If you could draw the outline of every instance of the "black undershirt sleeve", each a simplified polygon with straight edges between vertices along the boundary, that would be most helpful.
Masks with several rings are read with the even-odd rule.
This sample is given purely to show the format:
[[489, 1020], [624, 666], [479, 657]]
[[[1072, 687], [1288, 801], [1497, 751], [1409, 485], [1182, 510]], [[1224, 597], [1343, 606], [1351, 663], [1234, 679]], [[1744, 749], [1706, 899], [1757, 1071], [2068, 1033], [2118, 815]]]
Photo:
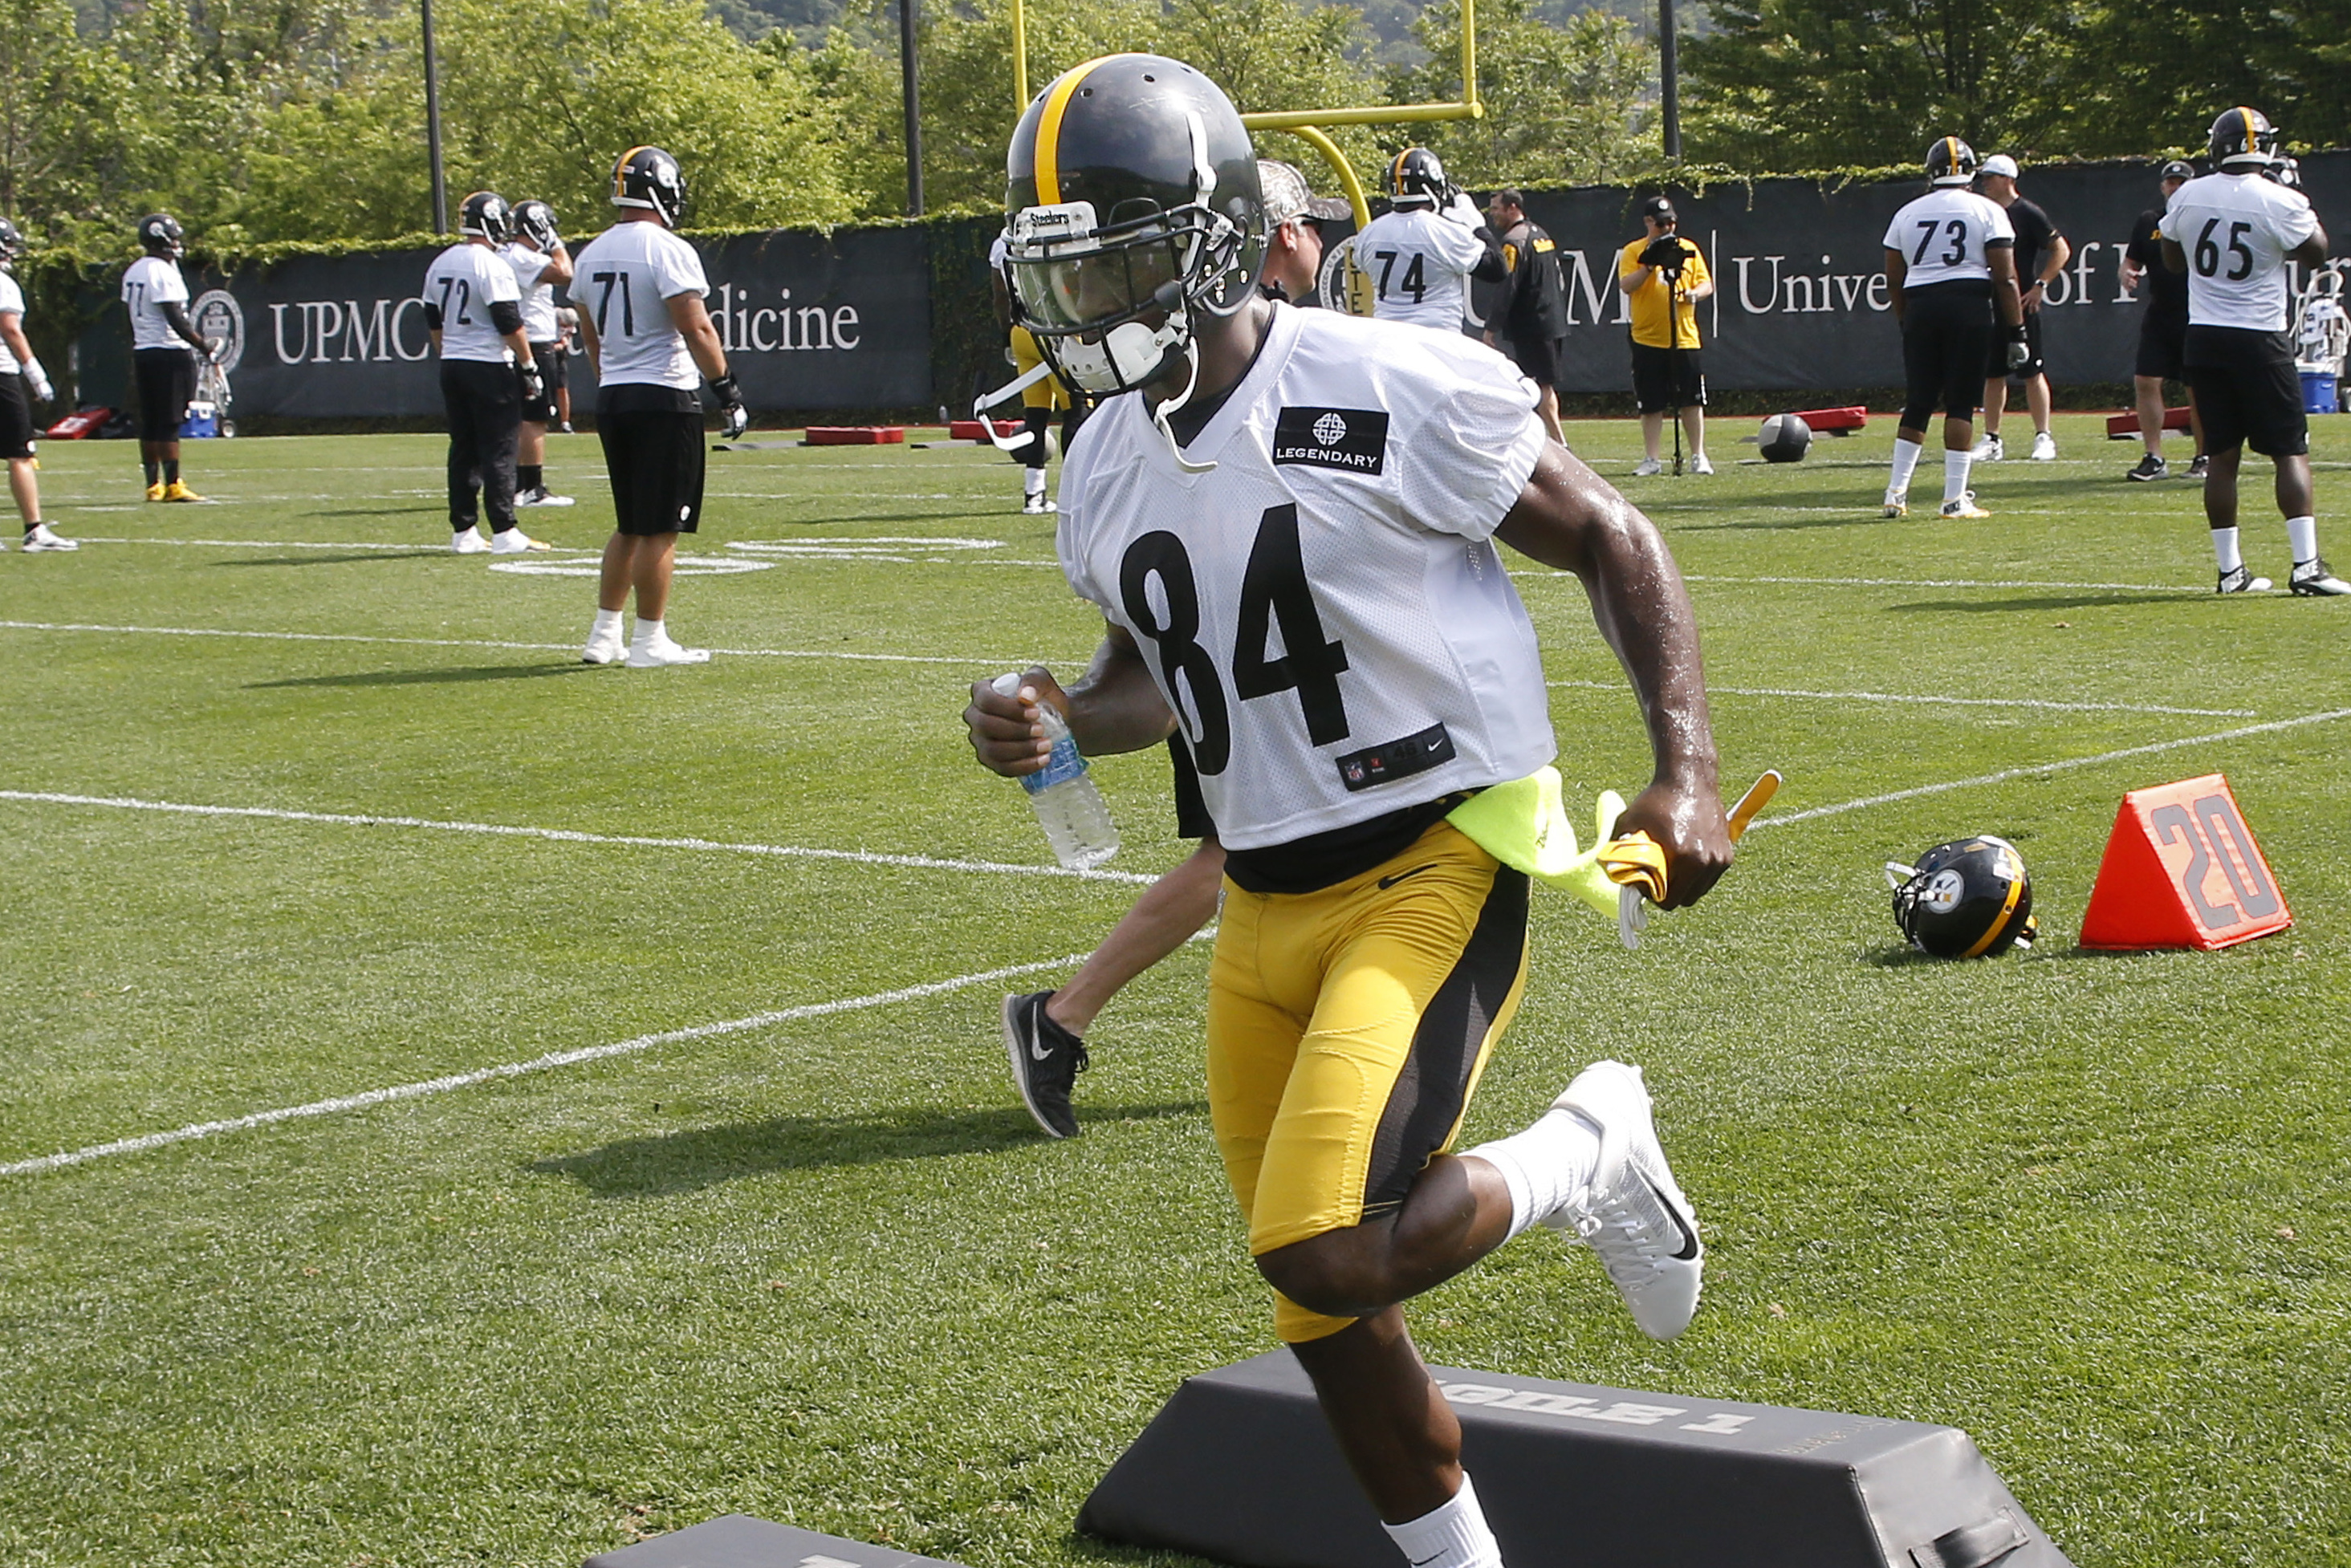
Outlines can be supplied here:
[[501, 336], [509, 335], [521, 329], [522, 320], [519, 302], [512, 300], [495, 300], [489, 303], [493, 327]]

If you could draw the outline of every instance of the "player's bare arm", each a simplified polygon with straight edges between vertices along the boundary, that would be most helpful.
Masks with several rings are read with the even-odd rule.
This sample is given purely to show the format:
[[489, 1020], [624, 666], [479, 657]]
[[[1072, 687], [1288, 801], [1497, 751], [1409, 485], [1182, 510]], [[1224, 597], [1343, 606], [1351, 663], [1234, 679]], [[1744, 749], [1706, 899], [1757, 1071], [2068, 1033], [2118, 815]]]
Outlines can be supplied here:
[[200, 354], [210, 355], [213, 346], [197, 331], [185, 304], [176, 300], [162, 302], [160, 308], [173, 331]]
[[1897, 325], [1903, 322], [1906, 306], [1905, 286], [1907, 270], [1907, 259], [1900, 251], [1889, 246], [1884, 249], [1885, 272], [1887, 282], [1891, 312]]
[[2024, 309], [2016, 270], [2013, 248], [2006, 244], [1988, 244], [1985, 253], [1986, 263], [1991, 276], [1995, 311], [2002, 327], [2012, 328], [2023, 323]]
[[974, 750], [983, 766], [1008, 777], [1029, 774], [1042, 766], [1050, 749], [1036, 709], [1046, 702], [1061, 711], [1081, 751], [1089, 756], [1142, 750], [1165, 740], [1176, 724], [1152, 680], [1141, 650], [1123, 628], [1111, 624], [1085, 674], [1072, 689], [1064, 690], [1047, 668], [1035, 665], [1023, 674], [1019, 695], [998, 694], [988, 681], [975, 682], [965, 716]]
[[539, 278], [539, 282], [559, 287], [566, 287], [575, 280], [576, 274], [569, 250], [559, 241], [553, 250], [548, 254], [548, 260]]
[[577, 327], [582, 348], [588, 357], [591, 371], [601, 374], [601, 342], [592, 319], [592, 312], [583, 308], [577, 312]]
[[688, 292], [668, 297], [666, 304], [673, 324], [682, 336], [697, 367], [712, 381], [725, 379], [728, 371], [726, 355], [707, 312], [703, 297], [698, 294]]
[[2322, 225], [2314, 226], [2312, 235], [2289, 254], [2288, 259], [2310, 266], [2323, 266], [2329, 257], [2329, 240]]
[[1499, 538], [1532, 560], [1578, 575], [1590, 597], [1596, 623], [1627, 672], [1643, 711], [1656, 762], [1654, 778], [1620, 819], [1619, 831], [1645, 830], [1665, 848], [1668, 861], [1667, 908], [1681, 908], [1703, 897], [1729, 867], [1734, 855], [1722, 804], [1694, 611], [1673, 558], [1656, 525], [1571, 453], [1547, 445], [1519, 500], [1496, 531]]

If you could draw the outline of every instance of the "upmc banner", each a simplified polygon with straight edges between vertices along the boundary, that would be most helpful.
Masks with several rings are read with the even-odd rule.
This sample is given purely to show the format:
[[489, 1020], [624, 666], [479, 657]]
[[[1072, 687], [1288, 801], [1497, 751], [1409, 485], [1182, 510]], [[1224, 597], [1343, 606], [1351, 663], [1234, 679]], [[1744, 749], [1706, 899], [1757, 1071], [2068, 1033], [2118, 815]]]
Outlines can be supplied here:
[[[712, 286], [706, 303], [749, 404], [758, 410], [924, 406], [932, 400], [930, 280], [926, 235], [917, 227], [894, 227], [820, 234], [779, 231], [696, 243]], [[237, 414], [324, 418], [438, 416], [443, 408], [419, 290], [434, 252], [419, 250], [292, 259], [271, 267], [203, 279], [192, 311], [201, 332], [230, 339], [229, 365]], [[580, 358], [574, 361], [574, 398], [592, 408], [592, 379]], [[594, 304], [583, 283], [580, 303]]]
[[[1924, 181], [1851, 185], [1833, 191], [1799, 178], [1717, 187], [1703, 195], [1672, 192], [1680, 234], [1703, 250], [1717, 292], [1697, 308], [1708, 384], [1722, 389], [1884, 389], [1903, 384], [1899, 333], [1889, 310], [1882, 241], [1893, 213], [1925, 190]], [[2043, 352], [2050, 375], [2060, 383], [2129, 381], [2142, 306], [2121, 288], [2119, 270], [2135, 218], [2163, 202], [2154, 165], [2026, 168], [2019, 182], [2021, 194], [2038, 202], [2075, 248], [2074, 256], [2046, 291]], [[1561, 385], [1576, 393], [1629, 389], [1628, 312], [1614, 278], [1622, 246], [1644, 234], [1632, 192], [1613, 188], [1528, 192], [1527, 211], [1559, 244], [1572, 316]], [[2351, 223], [2351, 153], [2335, 152], [2303, 159], [2304, 185], [2331, 233]]]

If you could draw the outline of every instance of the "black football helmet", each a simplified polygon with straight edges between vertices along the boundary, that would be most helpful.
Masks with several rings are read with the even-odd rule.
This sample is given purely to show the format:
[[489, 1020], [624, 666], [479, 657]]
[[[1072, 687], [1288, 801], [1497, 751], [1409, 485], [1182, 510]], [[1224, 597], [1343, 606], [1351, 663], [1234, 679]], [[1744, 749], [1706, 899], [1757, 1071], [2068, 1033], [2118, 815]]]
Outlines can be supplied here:
[[511, 212], [503, 197], [494, 192], [477, 192], [466, 197], [461, 206], [458, 229], [461, 235], [486, 239], [494, 244], [501, 243], [512, 233]]
[[1393, 205], [1399, 207], [1440, 205], [1449, 199], [1451, 187], [1440, 161], [1434, 152], [1423, 147], [1409, 147], [1394, 158], [1387, 171], [1387, 193]]
[[1993, 956], [2011, 947], [2030, 948], [2037, 932], [2030, 879], [2020, 853], [2007, 840], [1992, 836], [1980, 836], [1936, 845], [1911, 865], [1887, 861], [1885, 869], [1893, 892], [1893, 912], [1897, 925], [1913, 948], [1940, 959]]
[[2225, 111], [2212, 123], [2209, 141], [2210, 153], [2217, 168], [2244, 171], [2268, 168], [2275, 161], [2280, 132], [2259, 109], [2240, 106]]
[[615, 167], [611, 200], [614, 206], [653, 210], [667, 228], [677, 228], [688, 200], [687, 186], [676, 160], [664, 150], [653, 146], [637, 146], [622, 155]]
[[1979, 166], [1978, 155], [1970, 146], [1954, 135], [1936, 139], [1927, 151], [1924, 161], [1928, 183], [1935, 187], [1965, 186], [1972, 182]]
[[0, 270], [6, 270], [21, 253], [25, 243], [21, 230], [11, 221], [0, 216]]
[[1122, 53], [1092, 60], [1061, 75], [1029, 107], [1012, 135], [1007, 164], [1008, 270], [1019, 318], [1061, 376], [1091, 393], [1114, 393], [1146, 385], [1191, 354], [1195, 312], [1228, 317], [1249, 304], [1266, 253], [1266, 223], [1256, 151], [1236, 109], [1219, 88], [1194, 67], [1162, 56]]
[[561, 244], [557, 220], [549, 204], [539, 200], [526, 200], [513, 207], [512, 221], [516, 234], [543, 252], [551, 252]]
[[142, 246], [149, 254], [177, 260], [184, 252], [183, 233], [181, 223], [168, 213], [157, 213], [142, 218], [137, 227], [137, 234]]

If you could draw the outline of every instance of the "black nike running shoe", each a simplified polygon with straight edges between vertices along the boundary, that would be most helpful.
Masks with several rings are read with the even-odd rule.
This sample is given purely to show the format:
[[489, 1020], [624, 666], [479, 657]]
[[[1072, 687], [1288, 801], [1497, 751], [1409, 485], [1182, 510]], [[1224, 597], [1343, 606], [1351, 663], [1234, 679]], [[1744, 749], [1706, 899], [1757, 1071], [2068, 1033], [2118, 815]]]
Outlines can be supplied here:
[[1053, 992], [1007, 995], [1002, 1005], [1003, 1032], [1015, 1083], [1027, 1107], [1046, 1135], [1058, 1139], [1078, 1136], [1081, 1130], [1070, 1104], [1075, 1075], [1090, 1065], [1086, 1044], [1048, 1016], [1046, 1005]]

